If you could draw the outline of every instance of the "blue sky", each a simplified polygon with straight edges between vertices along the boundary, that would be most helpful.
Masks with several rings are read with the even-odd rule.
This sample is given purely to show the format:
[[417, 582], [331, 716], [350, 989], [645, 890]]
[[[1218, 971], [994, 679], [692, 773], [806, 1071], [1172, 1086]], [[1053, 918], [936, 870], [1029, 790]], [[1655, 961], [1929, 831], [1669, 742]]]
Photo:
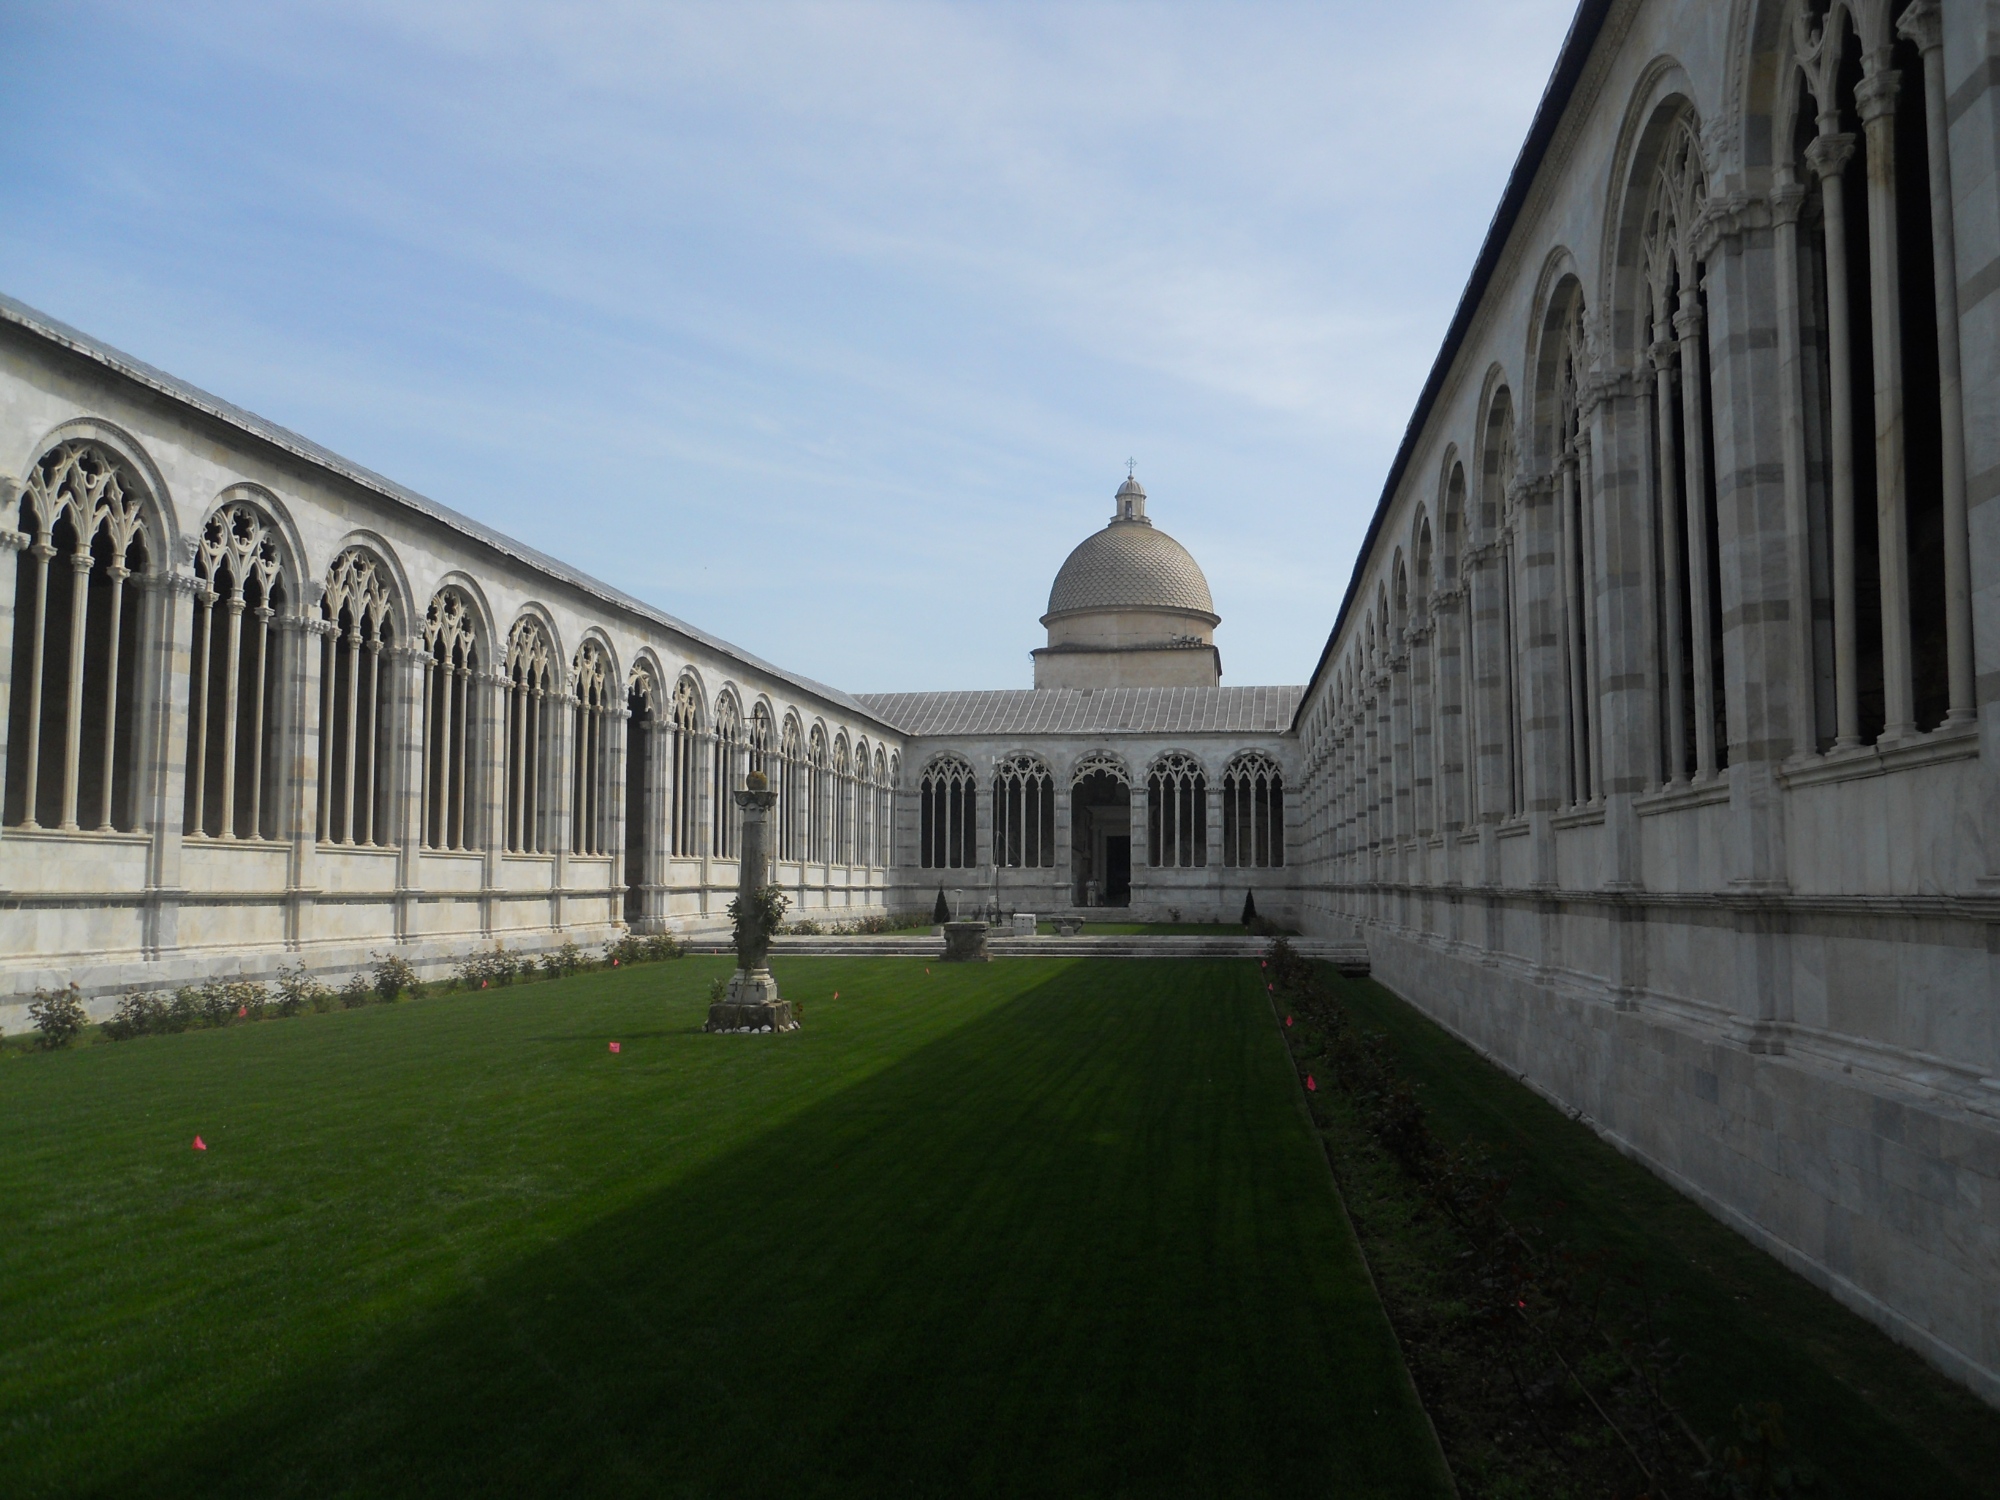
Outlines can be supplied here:
[[1068, 549], [1106, 519], [1127, 457], [1136, 457], [1154, 518], [1202, 561], [1217, 602], [1226, 683], [1303, 682], [1332, 621], [1362, 528], [1567, 26], [1570, 0], [1419, 0], [1301, 5], [44, 5], [0, 8], [11, 108], [0, 142], [0, 289], [786, 666], [856, 691], [1027, 686], [1049, 584]]

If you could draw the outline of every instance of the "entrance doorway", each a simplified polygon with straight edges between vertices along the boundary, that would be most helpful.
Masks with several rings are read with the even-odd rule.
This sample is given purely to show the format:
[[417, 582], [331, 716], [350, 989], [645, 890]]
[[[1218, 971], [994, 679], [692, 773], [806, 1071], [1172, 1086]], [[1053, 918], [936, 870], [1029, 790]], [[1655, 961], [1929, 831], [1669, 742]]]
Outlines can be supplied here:
[[1126, 782], [1106, 770], [1094, 770], [1076, 781], [1071, 797], [1073, 900], [1076, 905], [1129, 906], [1131, 897], [1131, 792]]

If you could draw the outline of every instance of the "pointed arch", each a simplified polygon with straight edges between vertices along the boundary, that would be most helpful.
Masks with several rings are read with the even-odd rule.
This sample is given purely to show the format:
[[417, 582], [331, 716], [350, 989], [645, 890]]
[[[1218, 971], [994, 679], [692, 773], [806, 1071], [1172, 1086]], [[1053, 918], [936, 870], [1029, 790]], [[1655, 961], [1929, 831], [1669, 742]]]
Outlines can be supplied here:
[[961, 755], [946, 753], [934, 757], [926, 766], [919, 780], [919, 863], [922, 868], [969, 868], [977, 865], [976, 784], [971, 766]]
[[1055, 779], [1044, 758], [1026, 750], [1003, 756], [996, 762], [992, 785], [993, 861], [996, 866], [1013, 868], [1030, 867], [1053, 868], [1055, 861]]
[[476, 746], [485, 727], [478, 684], [482, 679], [484, 617], [474, 597], [456, 581], [441, 585], [428, 604], [423, 627], [425, 760], [423, 824], [424, 846], [438, 850], [470, 850], [481, 846], [478, 814], [479, 796], [472, 786], [477, 768]]
[[[317, 837], [321, 843], [341, 845], [389, 844], [397, 837], [388, 812], [393, 786], [392, 690], [390, 665], [396, 643], [396, 593], [383, 560], [370, 549], [350, 545], [337, 553], [323, 581], [319, 609], [320, 648], [319, 785]], [[191, 742], [190, 775], [196, 758]]]

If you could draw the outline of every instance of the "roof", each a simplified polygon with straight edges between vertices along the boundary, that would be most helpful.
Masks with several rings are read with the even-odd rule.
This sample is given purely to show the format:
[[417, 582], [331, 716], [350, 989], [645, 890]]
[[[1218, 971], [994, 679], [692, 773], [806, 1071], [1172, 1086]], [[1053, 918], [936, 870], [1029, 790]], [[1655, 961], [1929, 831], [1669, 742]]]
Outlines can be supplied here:
[[1557, 128], [1615, 0], [1581, 0], [1451, 320], [1390, 467], [1377, 505], [1360, 547], [1339, 612], [1300, 701], [1316, 686], [1327, 668], [1357, 594], [1384, 521], [1498, 264]]
[[479, 543], [506, 558], [555, 579], [606, 606], [661, 627], [830, 704], [874, 720], [876, 715], [851, 695], [779, 667], [454, 510], [375, 473], [299, 435], [153, 367], [0, 292], [0, 325], [13, 325], [220, 422]]
[[1184, 546], [1143, 519], [1127, 520], [1120, 517], [1088, 537], [1070, 553], [1054, 580], [1046, 618], [1081, 611], [1140, 608], [1199, 613], [1217, 622], [1205, 574]]
[[912, 737], [953, 735], [1285, 733], [1305, 690], [1299, 686], [1183, 687], [953, 691], [861, 695], [861, 703]]

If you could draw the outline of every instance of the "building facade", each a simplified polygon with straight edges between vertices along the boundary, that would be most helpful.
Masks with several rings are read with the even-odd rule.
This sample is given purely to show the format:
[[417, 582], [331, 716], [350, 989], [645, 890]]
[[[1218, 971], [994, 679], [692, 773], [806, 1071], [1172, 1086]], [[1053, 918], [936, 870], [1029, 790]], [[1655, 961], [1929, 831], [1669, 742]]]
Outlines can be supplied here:
[[758, 768], [779, 788], [778, 880], [809, 918], [928, 911], [938, 889], [960, 910], [1124, 911], [1145, 920], [1233, 920], [1249, 892], [1268, 917], [1368, 944], [1378, 978], [1778, 1256], [1990, 1398], [2000, 1401], [2000, 10], [1959, 0], [1584, 0], [1388, 478], [1317, 668], [1305, 688], [1222, 687], [1210, 591], [1187, 552], [1151, 525], [1135, 479], [1058, 575], [1032, 690], [853, 696], [785, 672], [22, 307], [0, 299], [0, 468], [18, 503], [0, 540], [0, 1029], [19, 1029], [35, 987], [76, 981], [101, 1009], [124, 991], [298, 964], [335, 974], [390, 948], [434, 969], [482, 945], [536, 948], [634, 930], [716, 928], [736, 877], [728, 792]]
[[1298, 721], [1310, 929], [1365, 934], [1379, 978], [1742, 1230], [1992, 1398], [2000, 1399], [2000, 256], [2000, 10], [1968, 0], [1617, 0], [1583, 5], [1393, 468]]

